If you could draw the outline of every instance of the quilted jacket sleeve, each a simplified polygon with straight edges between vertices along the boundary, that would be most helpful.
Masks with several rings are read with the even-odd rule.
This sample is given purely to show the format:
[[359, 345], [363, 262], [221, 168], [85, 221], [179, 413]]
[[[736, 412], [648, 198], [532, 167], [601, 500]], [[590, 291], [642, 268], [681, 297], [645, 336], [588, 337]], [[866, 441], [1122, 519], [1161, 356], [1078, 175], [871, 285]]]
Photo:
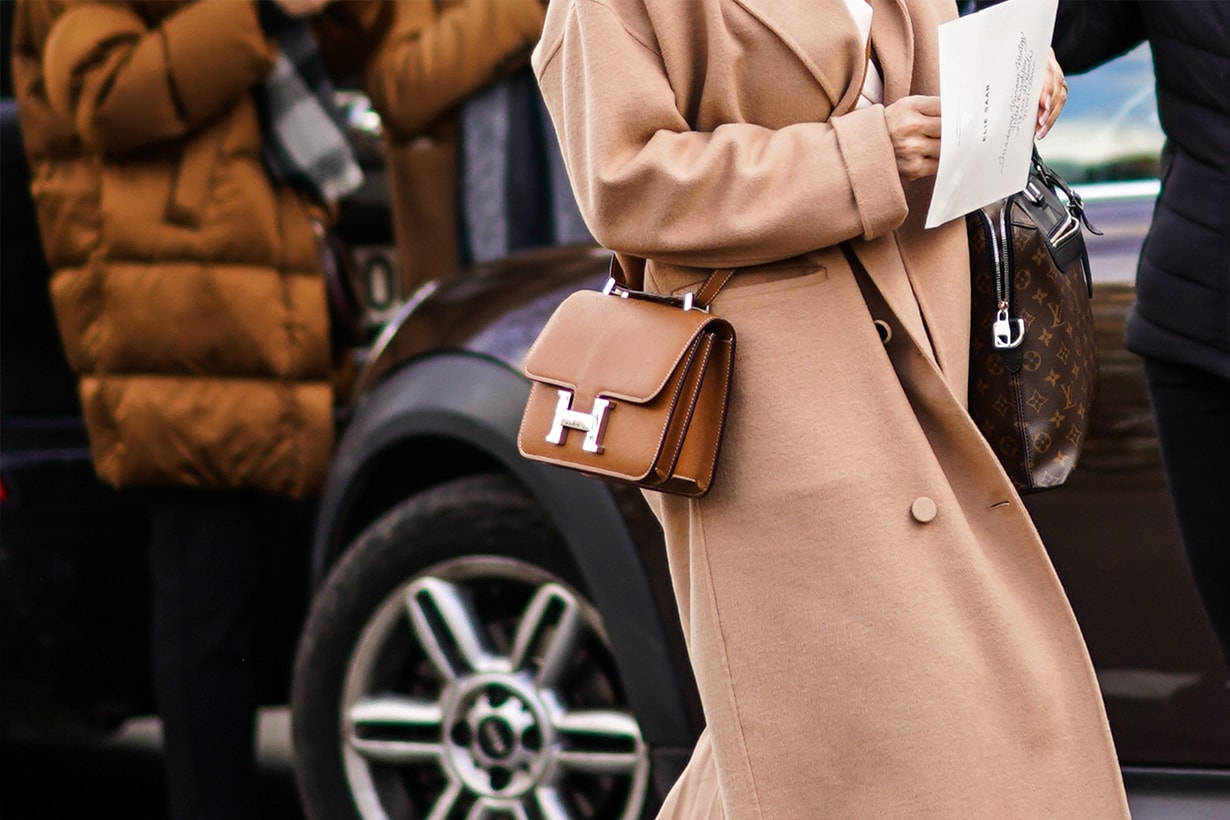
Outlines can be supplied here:
[[545, 4], [537, 0], [398, 0], [395, 24], [379, 54], [368, 64], [366, 86], [374, 104], [395, 137], [404, 139], [420, 133], [475, 91], [528, 62], [531, 51], [541, 31]]
[[[600, 244], [622, 253], [683, 265], [701, 267], [742, 267], [791, 257], [861, 236], [871, 239], [889, 233], [904, 221], [908, 210], [881, 106], [873, 106], [822, 122], [808, 121], [774, 129], [748, 122], [726, 121], [707, 131], [694, 130], [679, 109], [677, 89], [672, 88], [652, 39], [630, 33], [643, 27], [623, 20], [613, 6], [599, 0], [553, 0], [534, 63], [543, 94], [557, 131], [581, 209]], [[763, 93], [773, 93], [771, 79], [766, 78]]]
[[58, 113], [72, 121], [85, 142], [106, 154], [120, 154], [183, 135], [234, 103], [269, 72], [276, 54], [258, 24], [254, 3], [206, 0], [184, 6], [151, 28], [129, 3], [90, 2], [74, 4], [57, 20], [48, 37], [42, 59], [49, 100]]

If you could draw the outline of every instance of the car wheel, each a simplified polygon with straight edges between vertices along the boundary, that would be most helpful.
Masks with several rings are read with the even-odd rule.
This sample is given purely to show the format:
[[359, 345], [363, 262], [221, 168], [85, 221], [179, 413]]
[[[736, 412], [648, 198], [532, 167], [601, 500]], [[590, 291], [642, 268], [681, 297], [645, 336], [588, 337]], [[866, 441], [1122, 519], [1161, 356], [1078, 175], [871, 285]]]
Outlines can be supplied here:
[[308, 816], [322, 820], [348, 817], [379, 818], [562, 820], [569, 818], [635, 819], [645, 801], [650, 759], [638, 723], [627, 707], [600, 616], [581, 591], [561, 540], [531, 497], [507, 476], [488, 475], [454, 481], [413, 497], [391, 510], [358, 537], [317, 594], [299, 645], [292, 687], [292, 731], [298, 783]]

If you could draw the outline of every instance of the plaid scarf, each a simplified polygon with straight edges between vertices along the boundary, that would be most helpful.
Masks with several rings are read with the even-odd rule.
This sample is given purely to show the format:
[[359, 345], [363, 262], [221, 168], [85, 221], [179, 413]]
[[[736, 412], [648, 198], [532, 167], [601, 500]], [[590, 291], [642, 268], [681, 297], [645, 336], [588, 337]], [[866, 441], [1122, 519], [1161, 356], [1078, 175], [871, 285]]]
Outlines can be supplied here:
[[308, 24], [271, 11], [272, 3], [261, 3], [262, 25], [279, 48], [278, 60], [263, 84], [265, 162], [272, 176], [297, 188], [330, 207], [360, 186], [363, 175], [345, 136], [345, 121], [333, 98], [334, 89], [329, 79], [314, 36]]

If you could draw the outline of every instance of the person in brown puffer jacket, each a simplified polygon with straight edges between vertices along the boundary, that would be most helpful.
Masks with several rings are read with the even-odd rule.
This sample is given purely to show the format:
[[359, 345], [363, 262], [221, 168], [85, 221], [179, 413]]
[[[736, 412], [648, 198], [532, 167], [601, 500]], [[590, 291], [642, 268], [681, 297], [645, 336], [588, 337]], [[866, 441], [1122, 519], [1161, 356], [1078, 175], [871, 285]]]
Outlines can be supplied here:
[[[327, 218], [334, 200], [357, 184], [357, 171], [333, 114], [325, 70], [357, 73], [391, 19], [388, 5], [376, 1], [327, 4], [326, 0], [76, 2], [21, 0], [14, 13], [13, 79], [43, 244], [52, 271], [52, 297], [64, 349], [75, 373], [97, 473], [109, 484], [142, 493], [151, 510], [155, 682], [164, 729], [173, 817], [243, 818], [255, 815], [253, 717], [258, 695], [260, 617], [283, 500], [310, 497], [322, 483], [334, 440], [327, 307], [312, 219]], [[317, 104], [294, 109], [295, 91]]]

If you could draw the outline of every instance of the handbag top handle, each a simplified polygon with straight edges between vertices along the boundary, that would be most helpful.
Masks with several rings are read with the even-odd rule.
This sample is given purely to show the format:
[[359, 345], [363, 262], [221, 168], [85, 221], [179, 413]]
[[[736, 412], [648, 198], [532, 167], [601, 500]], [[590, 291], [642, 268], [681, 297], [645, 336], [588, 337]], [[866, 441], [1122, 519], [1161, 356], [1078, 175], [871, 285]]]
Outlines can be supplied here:
[[[708, 306], [726, 284], [735, 271], [732, 267], [724, 269], [715, 269], [695, 292], [686, 295], [682, 302], [686, 309], [694, 308], [707, 311]], [[624, 291], [631, 291], [624, 271], [616, 255], [612, 254], [609, 265], [609, 280], [607, 290], [609, 292], [613, 283]]]

